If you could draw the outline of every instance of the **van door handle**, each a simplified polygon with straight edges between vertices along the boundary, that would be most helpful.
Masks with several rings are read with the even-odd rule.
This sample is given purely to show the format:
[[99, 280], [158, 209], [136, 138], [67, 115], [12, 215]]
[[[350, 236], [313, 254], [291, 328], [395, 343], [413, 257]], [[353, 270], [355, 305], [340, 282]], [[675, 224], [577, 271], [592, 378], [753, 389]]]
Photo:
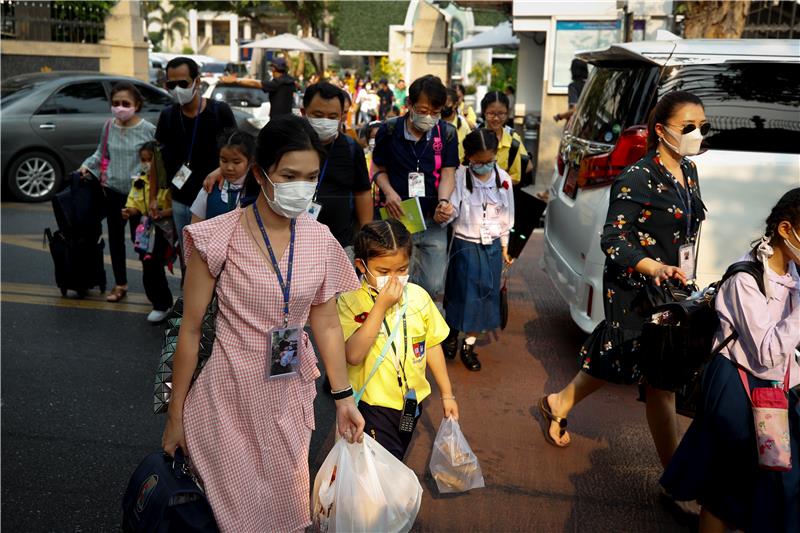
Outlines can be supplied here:
[[49, 123], [44, 123], [39, 125], [39, 128], [43, 130], [55, 130], [56, 128], [55, 124]]

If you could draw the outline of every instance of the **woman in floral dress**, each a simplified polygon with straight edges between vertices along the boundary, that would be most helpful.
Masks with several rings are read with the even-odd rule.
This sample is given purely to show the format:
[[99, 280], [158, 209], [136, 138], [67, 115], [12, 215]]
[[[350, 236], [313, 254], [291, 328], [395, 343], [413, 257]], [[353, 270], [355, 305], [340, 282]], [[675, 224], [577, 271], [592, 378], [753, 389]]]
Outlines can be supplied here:
[[[310, 524], [308, 452], [314, 420], [315, 380], [319, 375], [315, 353], [303, 326], [309, 321], [334, 392], [338, 432], [350, 441], [361, 438], [364, 422], [354, 403], [346, 369], [344, 339], [336, 310], [335, 295], [360, 287], [351, 263], [328, 229], [306, 215], [318, 181], [321, 146], [317, 135], [304, 119], [291, 115], [273, 120], [260, 131], [253, 174], [262, 193], [254, 204], [188, 227], [184, 232], [187, 266], [184, 313], [174, 360], [173, 389], [162, 445], [171, 456], [178, 447], [187, 452], [203, 484], [220, 530], [228, 532], [300, 531]], [[217, 296], [216, 339], [211, 356], [195, 383], [190, 383], [196, 364], [202, 317], [215, 291]], [[298, 357], [280, 358], [288, 346]]]
[[[693, 278], [693, 273], [686, 271], [693, 262], [685, 262], [680, 269], [679, 252], [691, 250], [704, 214], [695, 164], [684, 156], [697, 154], [703, 137], [709, 128], [700, 99], [686, 92], [673, 92], [664, 96], [653, 109], [648, 124], [648, 154], [622, 172], [611, 188], [609, 209], [601, 241], [606, 257], [604, 276], [604, 301], [605, 319], [590, 336], [581, 349], [581, 370], [561, 392], [545, 396], [540, 402], [545, 439], [554, 446], [565, 447], [571, 441], [566, 429], [567, 416], [573, 406], [608, 382], [630, 384], [639, 382], [641, 376], [639, 368], [639, 340], [645, 318], [651, 308], [647, 297], [650, 287], [668, 282], [679, 287]], [[662, 465], [667, 465], [679, 443], [674, 392], [657, 389], [645, 384], [648, 422]]]

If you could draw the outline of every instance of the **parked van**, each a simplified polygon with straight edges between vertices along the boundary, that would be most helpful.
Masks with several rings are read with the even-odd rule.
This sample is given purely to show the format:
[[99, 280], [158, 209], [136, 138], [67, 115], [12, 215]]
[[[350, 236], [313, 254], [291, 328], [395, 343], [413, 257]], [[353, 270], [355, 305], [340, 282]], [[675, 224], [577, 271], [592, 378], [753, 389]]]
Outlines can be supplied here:
[[702, 99], [711, 129], [703, 142], [704, 151], [691, 158], [697, 165], [701, 193], [707, 211], [700, 238], [698, 264], [698, 285], [705, 285], [720, 278], [727, 265], [735, 261], [761, 233], [769, 210], [781, 195], [791, 188], [800, 186], [800, 40], [677, 40], [613, 44], [605, 49], [576, 54], [593, 66], [577, 107], [562, 136], [546, 217], [543, 264], [547, 273], [570, 308], [572, 318], [580, 328], [589, 333], [603, 319], [602, 276], [605, 259], [599, 240], [608, 210], [610, 186], [622, 170], [646, 154], [646, 124], [651, 109], [662, 95], [673, 90], [689, 91]]

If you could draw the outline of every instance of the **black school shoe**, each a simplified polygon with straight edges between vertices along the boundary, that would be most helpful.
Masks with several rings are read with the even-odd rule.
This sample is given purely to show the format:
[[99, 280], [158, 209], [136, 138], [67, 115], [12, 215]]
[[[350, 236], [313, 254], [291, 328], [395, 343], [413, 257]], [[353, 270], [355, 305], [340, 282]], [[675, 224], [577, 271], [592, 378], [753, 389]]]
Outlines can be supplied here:
[[469, 345], [464, 341], [461, 347], [461, 359], [467, 369], [471, 371], [481, 371], [481, 363], [477, 358], [477, 354], [474, 353], [475, 344]]
[[458, 339], [459, 333], [457, 330], [451, 329], [449, 334], [447, 338], [442, 342], [442, 347], [444, 354], [445, 358], [451, 360], [455, 359], [458, 349]]

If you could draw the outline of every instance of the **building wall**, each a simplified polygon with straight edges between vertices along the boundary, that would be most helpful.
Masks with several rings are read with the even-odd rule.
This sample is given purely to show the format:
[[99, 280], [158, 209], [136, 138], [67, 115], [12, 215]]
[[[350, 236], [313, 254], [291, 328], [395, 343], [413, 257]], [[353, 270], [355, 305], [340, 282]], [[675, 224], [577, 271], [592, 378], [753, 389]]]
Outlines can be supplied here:
[[413, 26], [413, 33], [410, 54], [410, 79], [415, 79], [427, 74], [432, 74], [447, 80], [449, 48], [447, 46], [447, 25], [441, 13], [425, 1], [418, 3]]

